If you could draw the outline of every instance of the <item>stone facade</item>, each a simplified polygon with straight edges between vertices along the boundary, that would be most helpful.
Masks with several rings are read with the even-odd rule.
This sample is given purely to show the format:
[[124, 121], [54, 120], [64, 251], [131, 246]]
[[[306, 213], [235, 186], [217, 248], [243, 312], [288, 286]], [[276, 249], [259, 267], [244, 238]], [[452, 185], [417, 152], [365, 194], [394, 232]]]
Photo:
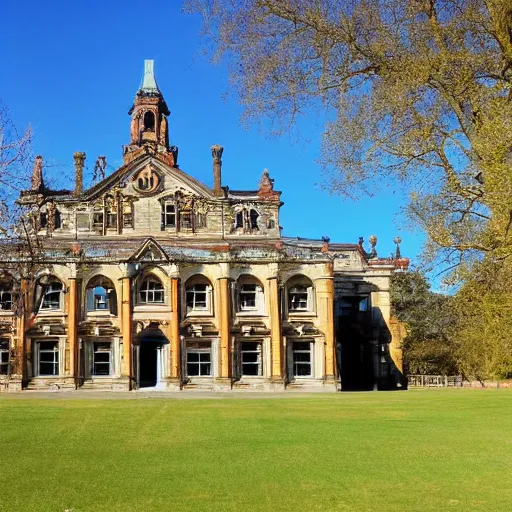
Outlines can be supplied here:
[[[281, 238], [279, 219], [281, 197], [265, 169], [256, 190], [240, 191], [221, 185], [222, 147], [212, 146], [214, 185], [212, 190], [188, 175], [178, 165], [178, 147], [169, 145], [168, 122], [169, 111], [154, 78], [152, 61], [146, 61], [143, 83], [130, 110], [130, 143], [124, 147], [124, 165], [89, 189], [81, 188], [85, 154], [75, 153], [76, 183], [74, 191], [52, 191], [44, 185], [42, 158], [36, 158], [31, 190], [22, 193], [18, 202], [27, 208], [28, 239], [0, 244], [0, 390], [17, 391], [24, 389], [136, 389], [189, 390], [193, 389], [318, 390], [392, 388], [405, 385], [401, 373], [400, 330], [390, 317], [389, 279], [392, 272], [407, 265], [405, 259], [378, 259], [374, 250], [368, 255], [361, 244], [334, 244], [329, 241]], [[104, 173], [104, 159], [99, 158], [94, 172]]]

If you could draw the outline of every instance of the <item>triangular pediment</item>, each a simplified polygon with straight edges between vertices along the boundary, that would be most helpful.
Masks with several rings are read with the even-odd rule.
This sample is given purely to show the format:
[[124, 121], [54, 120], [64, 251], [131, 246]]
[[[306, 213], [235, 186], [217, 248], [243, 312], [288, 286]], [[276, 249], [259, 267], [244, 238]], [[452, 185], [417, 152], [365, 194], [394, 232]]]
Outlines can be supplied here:
[[162, 197], [178, 193], [184, 196], [190, 196], [206, 198], [214, 198], [211, 189], [178, 168], [169, 165], [152, 155], [144, 155], [117, 170], [110, 176], [87, 191], [84, 196], [89, 200], [94, 199], [117, 188], [125, 191], [131, 195], [145, 197], [151, 196]]
[[169, 261], [168, 256], [160, 245], [154, 238], [151, 237], [146, 239], [143, 243], [133, 254], [128, 260], [129, 261], [147, 262], [147, 263], [163, 261]]

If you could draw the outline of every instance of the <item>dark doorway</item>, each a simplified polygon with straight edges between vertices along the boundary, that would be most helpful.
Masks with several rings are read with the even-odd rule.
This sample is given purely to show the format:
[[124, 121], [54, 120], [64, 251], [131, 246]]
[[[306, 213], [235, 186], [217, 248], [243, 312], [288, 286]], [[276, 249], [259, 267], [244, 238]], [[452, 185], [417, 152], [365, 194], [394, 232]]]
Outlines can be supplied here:
[[157, 380], [157, 344], [153, 343], [142, 343], [140, 346], [139, 358], [140, 370], [140, 382], [139, 387], [152, 387], [156, 386]]
[[371, 313], [368, 298], [360, 296], [344, 297], [337, 301], [337, 361], [338, 369], [341, 379], [341, 391], [362, 391], [373, 390], [376, 384], [374, 368], [374, 346], [372, 342], [372, 336]]
[[356, 329], [347, 329], [345, 325], [339, 331], [341, 337], [339, 351], [339, 368], [341, 379], [341, 387], [343, 391], [358, 391], [373, 390], [375, 385], [373, 345]]

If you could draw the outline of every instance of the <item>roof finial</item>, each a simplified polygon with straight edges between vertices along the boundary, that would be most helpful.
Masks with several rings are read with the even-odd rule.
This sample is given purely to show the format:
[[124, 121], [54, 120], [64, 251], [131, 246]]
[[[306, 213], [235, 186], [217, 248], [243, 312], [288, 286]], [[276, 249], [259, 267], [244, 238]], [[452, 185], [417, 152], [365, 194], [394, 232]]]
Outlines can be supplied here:
[[154, 60], [144, 60], [144, 73], [142, 83], [140, 90], [146, 93], [158, 93], [160, 92], [157, 85], [154, 74]]

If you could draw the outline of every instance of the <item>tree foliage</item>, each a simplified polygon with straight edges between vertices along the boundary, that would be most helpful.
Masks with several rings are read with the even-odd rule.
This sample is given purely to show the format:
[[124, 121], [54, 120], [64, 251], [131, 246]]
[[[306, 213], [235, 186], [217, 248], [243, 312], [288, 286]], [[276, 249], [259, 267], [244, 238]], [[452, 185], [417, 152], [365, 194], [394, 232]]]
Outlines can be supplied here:
[[202, 13], [208, 43], [212, 44], [217, 58], [227, 54], [233, 85], [249, 119], [271, 118], [278, 129], [286, 128], [300, 113], [320, 105], [328, 108], [333, 119], [326, 124], [323, 142], [323, 161], [332, 191], [357, 197], [360, 193], [373, 193], [382, 186], [401, 184], [410, 193], [409, 216], [428, 233], [431, 248], [454, 263], [477, 259], [486, 254], [505, 259], [512, 253], [512, 206], [509, 200], [512, 186], [512, 2], [506, 0], [185, 0], [185, 10]]
[[461, 373], [470, 378], [482, 380], [491, 379], [512, 378], [512, 292], [510, 286], [512, 278], [512, 269], [508, 260], [504, 262], [485, 260], [474, 268], [471, 276], [464, 284], [455, 297], [454, 304], [455, 320], [451, 335], [457, 348], [456, 352], [457, 364]]
[[391, 296], [392, 312], [398, 319], [406, 324], [407, 335], [403, 341], [404, 366], [407, 374], [433, 374], [452, 375], [458, 372], [456, 353], [456, 346], [451, 336], [452, 328], [455, 317], [453, 310], [453, 297], [432, 292], [426, 278], [419, 270], [406, 273], [398, 273], [393, 275], [391, 285]]

